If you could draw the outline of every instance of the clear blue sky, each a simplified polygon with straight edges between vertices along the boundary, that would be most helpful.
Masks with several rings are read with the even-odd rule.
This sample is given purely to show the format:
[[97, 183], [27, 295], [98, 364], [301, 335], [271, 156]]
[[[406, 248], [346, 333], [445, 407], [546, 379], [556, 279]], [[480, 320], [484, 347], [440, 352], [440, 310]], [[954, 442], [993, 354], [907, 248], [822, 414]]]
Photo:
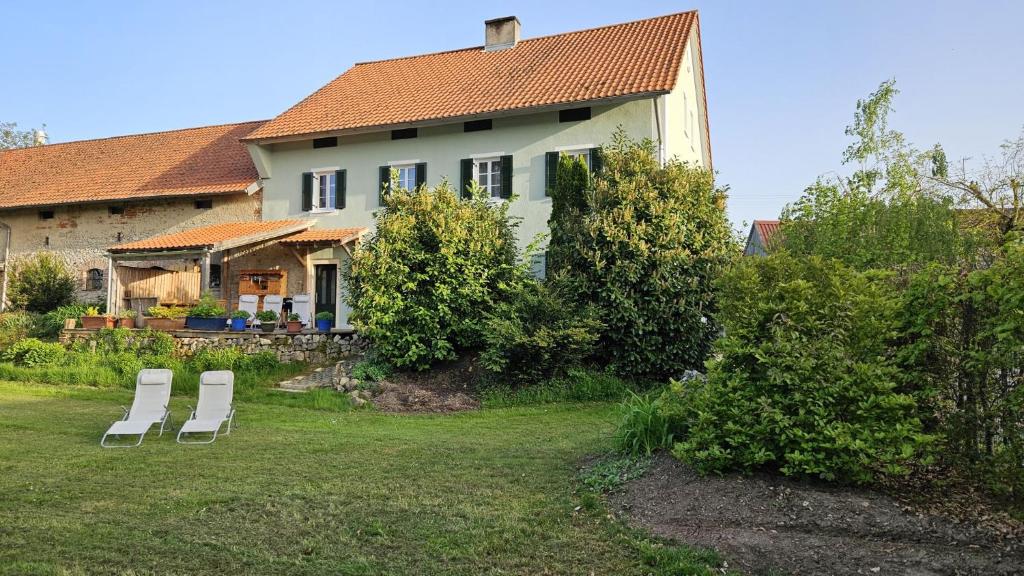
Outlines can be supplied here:
[[734, 222], [773, 217], [819, 175], [837, 169], [854, 103], [892, 76], [901, 90], [892, 124], [922, 148], [941, 141], [951, 159], [994, 153], [1002, 140], [1018, 135], [1024, 123], [1024, 2], [1011, 0], [984, 2], [811, 1], [807, 2], [651, 1], [408, 2], [250, 1], [242, 2], [10, 2], [0, 10], [5, 47], [0, 53], [0, 119], [31, 128], [45, 122], [53, 142], [273, 117], [359, 61], [480, 45], [484, 19], [512, 14], [519, 16], [526, 38], [694, 9], [700, 9], [714, 161], [720, 182], [731, 186], [730, 215]]

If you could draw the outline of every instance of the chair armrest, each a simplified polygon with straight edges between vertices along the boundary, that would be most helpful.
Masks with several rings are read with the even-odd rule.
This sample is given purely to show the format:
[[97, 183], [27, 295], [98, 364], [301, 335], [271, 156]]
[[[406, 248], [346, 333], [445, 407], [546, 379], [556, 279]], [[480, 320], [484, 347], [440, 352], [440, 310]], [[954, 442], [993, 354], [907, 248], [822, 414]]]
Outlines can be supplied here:
[[130, 412], [128, 408], [123, 405], [119, 407], [123, 410], [124, 414], [122, 418], [122, 420], [127, 420], [129, 416]]

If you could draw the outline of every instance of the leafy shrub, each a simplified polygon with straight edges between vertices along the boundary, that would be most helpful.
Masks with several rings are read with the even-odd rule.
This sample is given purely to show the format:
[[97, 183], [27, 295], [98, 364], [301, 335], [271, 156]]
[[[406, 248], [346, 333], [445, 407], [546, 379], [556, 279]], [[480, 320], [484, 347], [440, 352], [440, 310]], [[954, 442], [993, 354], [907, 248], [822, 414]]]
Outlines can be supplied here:
[[351, 373], [352, 377], [365, 382], [379, 382], [383, 381], [391, 375], [393, 371], [392, 367], [383, 360], [375, 355], [373, 355], [355, 364], [352, 368]]
[[903, 474], [932, 439], [922, 432], [914, 397], [899, 390], [899, 370], [888, 354], [895, 331], [898, 300], [886, 278], [855, 272], [840, 263], [815, 257], [796, 258], [784, 253], [740, 261], [719, 283], [722, 322], [726, 331], [716, 347], [720, 357], [709, 362], [707, 383], [671, 388], [670, 393], [686, 397], [681, 418], [671, 416], [677, 440], [673, 453], [704, 471], [735, 469], [750, 471], [763, 467], [779, 468], [784, 474], [817, 476], [829, 480], [867, 482], [882, 474]]
[[670, 428], [668, 419], [661, 413], [655, 395], [640, 395], [631, 392], [629, 398], [622, 404], [623, 416], [614, 436], [617, 447], [622, 451], [632, 456], [648, 456], [659, 449], [672, 447], [673, 434]]
[[243, 319], [248, 320], [251, 315], [248, 311], [242, 310], [236, 310], [229, 316], [233, 319]]
[[65, 320], [70, 319], [77, 319], [85, 315], [87, 308], [86, 304], [76, 303], [58, 307], [44, 314], [39, 324], [39, 335], [45, 337], [56, 337], [64, 327]]
[[596, 318], [593, 308], [579, 309], [550, 286], [529, 280], [513, 296], [511, 301], [498, 304], [485, 320], [484, 345], [480, 358], [481, 366], [510, 383], [521, 385], [537, 383], [565, 375], [569, 369], [579, 366], [592, 354], [603, 325]]
[[376, 233], [358, 249], [346, 274], [353, 324], [372, 342], [377, 353], [396, 368], [425, 369], [435, 362], [455, 359], [458, 351], [479, 346], [482, 340], [481, 319], [511, 292], [515, 290], [522, 272], [516, 265], [517, 256], [514, 227], [507, 214], [509, 203], [494, 204], [476, 194], [473, 199], [462, 200], [446, 182], [432, 189], [421, 187], [415, 191], [393, 190], [384, 196], [385, 207], [377, 213]]
[[619, 401], [627, 397], [630, 393], [645, 388], [644, 384], [625, 380], [613, 374], [580, 368], [568, 370], [565, 376], [527, 386], [514, 388], [506, 384], [491, 385], [481, 391], [481, 401], [483, 406], [489, 408], [532, 405], [561, 402], [596, 402]]
[[12, 363], [19, 366], [32, 367], [58, 364], [63, 361], [65, 354], [65, 348], [59, 343], [46, 343], [34, 338], [25, 338], [14, 343], [0, 354], [0, 360]]
[[211, 293], [207, 291], [200, 298], [199, 302], [188, 311], [188, 316], [203, 318], [213, 318], [224, 317], [226, 313], [225, 309], [219, 306], [216, 300]]
[[0, 348], [4, 348], [34, 332], [39, 332], [38, 327], [38, 316], [27, 312], [16, 312], [0, 313]]
[[326, 321], [332, 321], [334, 318], [334, 314], [326, 311], [321, 311], [314, 316], [315, 320]]
[[75, 281], [63, 258], [53, 252], [39, 252], [31, 256], [15, 259], [11, 264], [7, 296], [13, 308], [33, 312], [44, 313], [74, 303]]
[[713, 319], [716, 305], [712, 283], [731, 256], [740, 253], [725, 214], [725, 190], [715, 187], [712, 172], [672, 160], [662, 166], [651, 141], [633, 142], [620, 130], [601, 151], [603, 167], [594, 179], [594, 190], [575, 228], [560, 231], [570, 245], [559, 258], [565, 261], [564, 278], [555, 277], [552, 281], [567, 283], [574, 300], [597, 307], [599, 319], [606, 327], [600, 338], [599, 354], [618, 374], [662, 380], [688, 369], [701, 367], [719, 330]]
[[272, 371], [280, 367], [281, 363], [273, 352], [267, 351], [263, 351], [253, 354], [245, 354], [235, 361], [235, 369], [244, 372], [253, 372], [255, 373]]
[[168, 306], [158, 305], [148, 308], [146, 311], [146, 315], [154, 318], [171, 319], [184, 318], [189, 314], [190, 310], [189, 308], [180, 306]]
[[196, 352], [189, 361], [198, 371], [221, 370], [232, 370], [235, 366], [244, 355], [238, 348], [227, 348], [217, 349], [205, 348]]

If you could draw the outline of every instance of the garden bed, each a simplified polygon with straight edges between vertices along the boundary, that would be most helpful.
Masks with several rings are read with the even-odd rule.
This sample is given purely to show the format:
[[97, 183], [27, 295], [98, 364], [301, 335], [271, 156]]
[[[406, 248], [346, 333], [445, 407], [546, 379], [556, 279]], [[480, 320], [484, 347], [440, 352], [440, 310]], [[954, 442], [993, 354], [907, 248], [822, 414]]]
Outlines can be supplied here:
[[999, 523], [964, 522], [945, 516], [922, 512], [877, 492], [797, 481], [768, 475], [746, 477], [734, 475], [702, 477], [680, 461], [664, 454], [655, 458], [648, 472], [610, 496], [612, 507], [630, 523], [680, 543], [718, 549], [729, 561], [730, 567], [746, 573], [762, 574], [772, 570], [795, 574], [967, 574], [1006, 575], [1024, 573], [1024, 528], [1006, 517]]

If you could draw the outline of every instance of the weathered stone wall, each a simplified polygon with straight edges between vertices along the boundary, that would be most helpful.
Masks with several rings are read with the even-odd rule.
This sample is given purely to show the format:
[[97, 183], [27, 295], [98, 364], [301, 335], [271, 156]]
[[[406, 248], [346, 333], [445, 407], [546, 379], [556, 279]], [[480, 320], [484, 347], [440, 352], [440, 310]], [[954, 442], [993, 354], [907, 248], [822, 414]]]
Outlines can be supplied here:
[[[107, 266], [105, 255], [106, 248], [117, 243], [139, 240], [153, 236], [223, 222], [253, 221], [261, 218], [261, 193], [250, 195], [243, 194], [208, 196], [203, 198], [213, 200], [212, 208], [195, 208], [195, 198], [154, 201], [116, 202], [7, 210], [0, 213], [0, 221], [11, 227], [10, 257], [11, 261], [42, 251], [51, 251], [63, 256], [78, 279], [79, 299], [89, 301], [104, 297], [106, 290], [85, 291], [86, 274], [89, 269], [96, 268], [106, 274]], [[54, 218], [45, 220], [40, 219], [40, 210], [53, 210]], [[110, 206], [124, 207], [123, 215], [110, 214]]]
[[[267, 334], [256, 332], [208, 332], [184, 330], [169, 332], [174, 338], [176, 353], [183, 356], [190, 356], [202, 349], [220, 349], [236, 347], [246, 354], [253, 354], [266, 351], [273, 352], [281, 362], [301, 361], [313, 364], [325, 364], [366, 350], [367, 342], [355, 333], [336, 334], [318, 333], [296, 334], [279, 333]], [[62, 343], [68, 344], [78, 341], [87, 341], [97, 333], [93, 330], [74, 329], [62, 331], [60, 339]], [[140, 337], [147, 332], [138, 330]]]

